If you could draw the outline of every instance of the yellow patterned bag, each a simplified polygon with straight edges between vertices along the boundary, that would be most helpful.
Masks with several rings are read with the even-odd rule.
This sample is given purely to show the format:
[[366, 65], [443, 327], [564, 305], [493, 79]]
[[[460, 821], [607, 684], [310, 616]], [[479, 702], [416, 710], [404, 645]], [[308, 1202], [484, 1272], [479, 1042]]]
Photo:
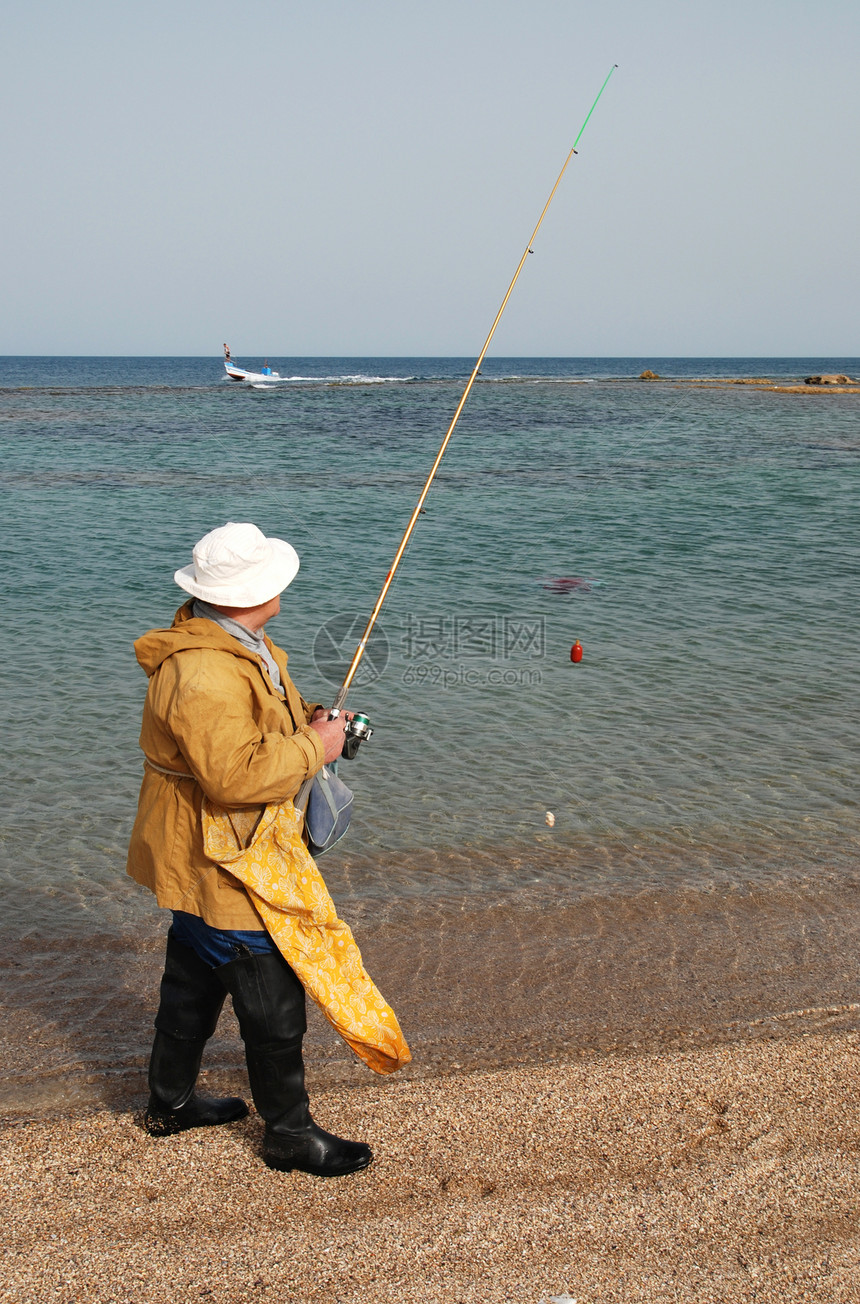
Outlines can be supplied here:
[[273, 940], [310, 995], [355, 1054], [377, 1073], [388, 1074], [409, 1063], [412, 1057], [394, 1013], [365, 971], [360, 953], [349, 927], [341, 921], [317, 867], [301, 838], [302, 823], [291, 802], [267, 805], [261, 817], [256, 810], [229, 810], [203, 799], [202, 822], [205, 854], [243, 883]]

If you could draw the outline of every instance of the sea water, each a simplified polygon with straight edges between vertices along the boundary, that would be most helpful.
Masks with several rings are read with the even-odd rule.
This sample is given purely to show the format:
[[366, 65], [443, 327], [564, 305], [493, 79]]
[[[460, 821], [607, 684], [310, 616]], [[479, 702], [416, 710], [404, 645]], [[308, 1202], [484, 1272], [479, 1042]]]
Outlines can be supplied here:
[[[855, 395], [781, 393], [812, 371], [860, 373], [860, 359], [528, 359], [487, 359], [416, 527], [348, 704], [369, 714], [375, 735], [341, 771], [357, 794], [350, 838], [321, 865], [344, 915], [366, 923], [370, 948], [385, 957], [384, 934], [421, 923], [424, 952], [463, 956], [476, 947], [510, 961], [523, 982], [529, 948], [561, 955], [575, 932], [580, 952], [615, 918], [612, 945], [634, 944], [642, 961], [689, 929], [704, 899], [780, 900], [803, 933], [810, 894], [856, 890], [860, 826], [856, 798], [860, 645], [858, 630], [860, 401]], [[4, 779], [0, 932], [16, 976], [14, 1005], [47, 1000], [49, 974], [73, 969], [82, 952], [121, 955], [128, 942], [156, 935], [150, 898], [124, 877], [124, 857], [142, 769], [137, 737], [145, 683], [131, 644], [146, 628], [168, 625], [183, 596], [171, 579], [201, 534], [228, 520], [248, 520], [295, 545], [303, 565], [268, 633], [289, 651], [291, 674], [308, 700], [333, 699], [472, 367], [468, 359], [269, 359], [286, 382], [263, 392], [228, 383], [217, 359], [0, 359], [4, 586], [1, 677]], [[771, 387], [692, 385], [692, 377], [767, 377]], [[487, 911], [507, 911], [505, 929], [485, 932]], [[415, 977], [403, 958], [398, 984]], [[646, 366], [663, 379], [638, 381]]]

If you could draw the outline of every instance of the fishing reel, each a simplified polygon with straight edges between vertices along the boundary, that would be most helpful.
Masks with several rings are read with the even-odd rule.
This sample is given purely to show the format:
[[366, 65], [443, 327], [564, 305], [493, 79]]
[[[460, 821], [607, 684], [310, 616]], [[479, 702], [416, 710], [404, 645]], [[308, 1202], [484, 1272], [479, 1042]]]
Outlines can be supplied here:
[[345, 759], [352, 759], [356, 756], [361, 742], [371, 737], [373, 730], [366, 714], [356, 712], [351, 719], [346, 722], [344, 734], [344, 744], [341, 755]]

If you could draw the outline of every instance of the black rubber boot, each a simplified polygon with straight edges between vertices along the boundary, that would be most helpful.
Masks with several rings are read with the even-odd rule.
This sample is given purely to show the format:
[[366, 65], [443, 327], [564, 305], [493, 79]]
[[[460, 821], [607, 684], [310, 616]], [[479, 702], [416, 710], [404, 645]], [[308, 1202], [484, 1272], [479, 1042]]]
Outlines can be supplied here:
[[249, 1079], [254, 1102], [266, 1125], [262, 1156], [268, 1167], [282, 1171], [300, 1170], [319, 1176], [341, 1176], [367, 1167], [374, 1157], [369, 1146], [335, 1137], [317, 1126], [310, 1114], [304, 1080], [302, 1038], [306, 1029], [305, 998], [301, 983], [280, 954], [246, 956], [231, 962], [215, 971], [231, 995], [245, 1045]]
[[159, 1009], [155, 1020], [156, 1032], [149, 1067], [150, 1100], [143, 1119], [146, 1129], [152, 1136], [167, 1136], [195, 1127], [219, 1125], [244, 1117], [249, 1113], [244, 1100], [233, 1097], [219, 1099], [194, 1092], [206, 1041], [213, 1035], [225, 997], [224, 989], [213, 970], [192, 949], [175, 940], [171, 929], [168, 934], [165, 968], [161, 984]]

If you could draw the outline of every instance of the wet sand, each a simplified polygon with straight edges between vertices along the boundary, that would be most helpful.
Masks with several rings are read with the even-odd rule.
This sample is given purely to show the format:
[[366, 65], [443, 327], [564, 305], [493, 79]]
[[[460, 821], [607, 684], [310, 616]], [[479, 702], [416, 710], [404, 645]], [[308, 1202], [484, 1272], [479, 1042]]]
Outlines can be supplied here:
[[[860, 1031], [860, 886], [853, 875], [822, 874], [813, 880], [721, 888], [654, 890], [566, 899], [561, 892], [428, 902], [342, 902], [341, 913], [353, 927], [369, 972], [395, 1008], [414, 1053], [410, 1078], [432, 1079], [450, 1074], [614, 1053], [672, 1050], [821, 1031]], [[123, 1112], [141, 1108], [168, 917], [148, 906], [136, 930], [123, 936], [35, 937], [0, 943], [0, 984], [3, 994], [0, 1040], [0, 1119], [100, 1106]], [[308, 1065], [317, 1089], [359, 1087], [368, 1076], [314, 1007], [309, 1010]], [[203, 1062], [210, 1071], [233, 1078], [244, 1071], [243, 1049], [229, 1001]]]
[[161, 1140], [147, 1138], [134, 1113], [102, 1111], [77, 1117], [6, 1124], [1, 1152], [6, 1258], [0, 1300], [170, 1303], [198, 1298], [216, 1304], [278, 1299], [313, 1304], [534, 1302], [567, 1295], [582, 1304], [678, 1301], [856, 1301], [860, 1296], [860, 1117], [860, 1039], [856, 1032], [833, 1032], [678, 1051], [473, 1072], [434, 1080], [389, 1079], [315, 1092], [314, 1111], [323, 1125], [371, 1141], [378, 1157], [367, 1172], [334, 1181], [268, 1171], [259, 1159], [260, 1119]]

